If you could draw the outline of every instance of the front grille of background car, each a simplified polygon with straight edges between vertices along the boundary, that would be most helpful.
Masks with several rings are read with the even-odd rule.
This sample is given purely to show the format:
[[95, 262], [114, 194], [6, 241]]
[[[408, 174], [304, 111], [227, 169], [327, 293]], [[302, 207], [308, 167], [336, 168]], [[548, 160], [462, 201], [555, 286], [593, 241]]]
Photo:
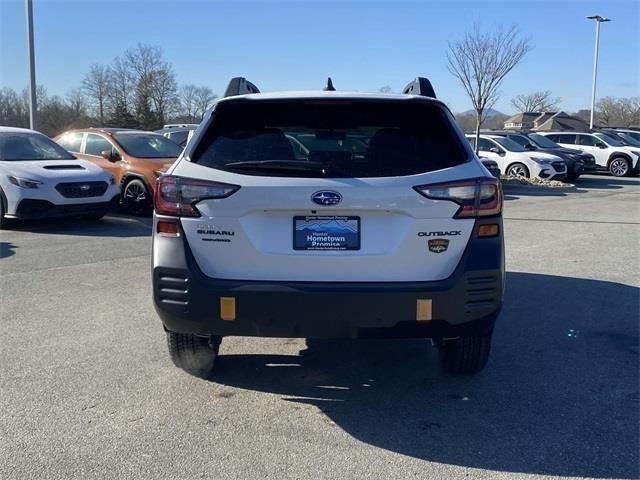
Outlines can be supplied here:
[[565, 169], [565, 165], [567, 165], [563, 162], [552, 162], [552, 164], [553, 168], [557, 171], [564, 171]]
[[79, 182], [59, 183], [55, 188], [60, 194], [66, 198], [84, 198], [102, 196], [106, 191], [109, 185], [105, 182], [97, 181], [95, 182]]

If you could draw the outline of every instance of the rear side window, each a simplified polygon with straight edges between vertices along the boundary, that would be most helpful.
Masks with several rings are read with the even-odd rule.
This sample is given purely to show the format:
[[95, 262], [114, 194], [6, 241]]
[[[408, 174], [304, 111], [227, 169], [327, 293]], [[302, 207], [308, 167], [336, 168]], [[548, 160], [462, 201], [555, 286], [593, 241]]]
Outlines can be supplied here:
[[69, 133], [65, 135], [60, 139], [59, 138], [58, 143], [67, 150], [71, 152], [80, 152], [82, 140], [84, 134], [80, 132], [75, 132], [73, 133]]
[[574, 134], [559, 134], [561, 135], [556, 135], [557, 139], [558, 140], [551, 139], [554, 141], [558, 143], [571, 144], [576, 144], [576, 135]]
[[438, 105], [419, 103], [311, 100], [302, 102], [265, 102], [220, 104], [215, 112], [212, 123], [192, 155], [192, 161], [212, 168], [253, 175], [344, 178], [402, 176], [418, 174], [455, 166], [466, 162], [473, 152], [455, 129], [450, 114]]

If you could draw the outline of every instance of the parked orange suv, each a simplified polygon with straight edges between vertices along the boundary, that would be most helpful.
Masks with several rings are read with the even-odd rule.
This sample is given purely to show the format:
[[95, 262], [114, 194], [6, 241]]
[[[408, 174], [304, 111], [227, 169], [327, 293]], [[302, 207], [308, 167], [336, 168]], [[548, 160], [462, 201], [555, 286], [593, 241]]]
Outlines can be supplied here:
[[88, 128], [68, 131], [54, 138], [58, 143], [79, 158], [92, 162], [113, 174], [121, 189], [121, 202], [124, 210], [137, 216], [147, 213], [151, 208], [155, 183], [158, 176], [169, 168], [183, 150], [180, 146], [157, 133], [136, 130], [109, 128]]

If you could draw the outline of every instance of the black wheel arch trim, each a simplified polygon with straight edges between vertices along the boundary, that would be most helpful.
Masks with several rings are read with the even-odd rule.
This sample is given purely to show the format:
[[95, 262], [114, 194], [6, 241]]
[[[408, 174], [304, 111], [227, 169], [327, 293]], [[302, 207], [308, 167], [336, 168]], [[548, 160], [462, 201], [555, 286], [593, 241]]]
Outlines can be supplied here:
[[625, 152], [615, 151], [609, 156], [607, 163], [607, 168], [609, 167], [611, 162], [616, 158], [622, 157], [622, 158], [626, 159], [629, 163], [629, 167], [632, 168], [633, 162], [633, 160], [629, 154]]
[[120, 186], [121, 192], [123, 188], [130, 180], [135, 179], [141, 180], [151, 195], [153, 193], [153, 189], [144, 175], [137, 173], [128, 172], [124, 174], [120, 182]]

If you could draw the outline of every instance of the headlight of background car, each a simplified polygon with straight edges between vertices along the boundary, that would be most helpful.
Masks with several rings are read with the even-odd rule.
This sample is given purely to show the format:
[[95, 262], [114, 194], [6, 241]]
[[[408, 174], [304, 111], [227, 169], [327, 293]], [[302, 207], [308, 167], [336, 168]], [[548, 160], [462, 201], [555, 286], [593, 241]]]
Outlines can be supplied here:
[[531, 159], [532, 160], [540, 164], [547, 164], [551, 163], [551, 161], [547, 159], [538, 157], [530, 157]]
[[13, 184], [22, 188], [26, 188], [35, 189], [39, 187], [37, 186], [43, 183], [40, 181], [31, 179], [12, 176], [8, 176], [9, 181]]

